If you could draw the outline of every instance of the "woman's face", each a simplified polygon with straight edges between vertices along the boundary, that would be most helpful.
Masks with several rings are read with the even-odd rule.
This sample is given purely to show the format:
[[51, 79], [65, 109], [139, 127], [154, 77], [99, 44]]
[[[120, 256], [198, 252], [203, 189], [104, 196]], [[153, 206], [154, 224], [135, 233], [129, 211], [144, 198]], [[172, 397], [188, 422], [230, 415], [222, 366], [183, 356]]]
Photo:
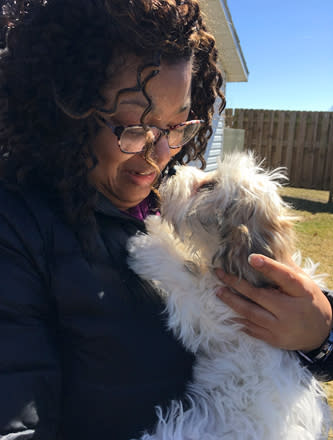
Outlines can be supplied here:
[[[90, 182], [111, 201], [118, 209], [125, 210], [136, 205], [147, 197], [158, 174], [157, 170], [145, 160], [144, 153], [126, 154], [119, 149], [118, 140], [109, 127], [103, 125], [92, 143], [93, 149], [98, 161], [97, 165], [90, 174]], [[192, 62], [183, 60], [171, 65], [162, 62], [158, 74], [147, 82], [146, 91], [152, 101], [152, 108], [145, 118], [145, 123], [165, 129], [187, 120], [191, 105], [191, 90]], [[140, 119], [148, 104], [142, 92], [127, 92], [120, 95], [115, 113], [111, 119], [103, 113], [103, 117], [115, 126], [124, 126], [140, 124]], [[105, 90], [104, 94], [107, 100], [106, 108], [113, 108], [117, 92], [122, 89], [134, 87], [137, 82], [137, 68], [142, 62], [138, 58], [130, 57], [115, 76], [110, 87]], [[180, 149], [169, 149], [167, 138], [163, 135], [154, 146], [150, 157], [161, 171], [166, 167], [172, 156], [178, 153]], [[143, 71], [143, 78], [147, 76], [154, 68], [149, 67]]]

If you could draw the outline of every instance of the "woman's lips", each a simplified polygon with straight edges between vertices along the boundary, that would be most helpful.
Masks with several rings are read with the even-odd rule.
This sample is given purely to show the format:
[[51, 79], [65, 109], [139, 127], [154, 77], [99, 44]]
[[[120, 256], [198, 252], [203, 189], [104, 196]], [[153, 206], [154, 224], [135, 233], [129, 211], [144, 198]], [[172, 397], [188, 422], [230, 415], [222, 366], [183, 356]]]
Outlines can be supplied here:
[[129, 171], [128, 174], [133, 182], [138, 185], [150, 185], [154, 182], [156, 178], [157, 173], [154, 169], [154, 171]]

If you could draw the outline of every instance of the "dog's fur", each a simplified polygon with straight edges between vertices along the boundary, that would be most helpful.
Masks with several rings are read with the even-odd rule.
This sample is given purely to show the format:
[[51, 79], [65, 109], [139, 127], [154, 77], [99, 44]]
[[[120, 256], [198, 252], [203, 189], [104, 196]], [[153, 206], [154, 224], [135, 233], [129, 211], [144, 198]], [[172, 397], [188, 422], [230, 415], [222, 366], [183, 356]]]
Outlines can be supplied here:
[[159, 421], [153, 434], [143, 434], [142, 440], [303, 440], [326, 439], [331, 418], [330, 411], [319, 383], [301, 363], [295, 353], [274, 348], [241, 332], [241, 325], [233, 320], [237, 314], [217, 298], [215, 292], [221, 284], [214, 273], [214, 268], [221, 267], [227, 272], [246, 279], [256, 286], [268, 285], [267, 281], [249, 266], [247, 257], [252, 253], [261, 253], [287, 264], [293, 244], [293, 221], [288, 207], [278, 195], [279, 182], [284, 176], [281, 169], [270, 172], [264, 171], [250, 154], [238, 153], [226, 157], [219, 165], [217, 171], [206, 173], [188, 166], [178, 168], [176, 175], [166, 180], [161, 187], [161, 216], [147, 217], [146, 224], [148, 234], [140, 234], [129, 240], [129, 262], [132, 269], [144, 279], [151, 280], [165, 299], [168, 326], [189, 350], [196, 354], [193, 383], [189, 384], [186, 410], [178, 400], [171, 402], [169, 411], [165, 414], [158, 408]]

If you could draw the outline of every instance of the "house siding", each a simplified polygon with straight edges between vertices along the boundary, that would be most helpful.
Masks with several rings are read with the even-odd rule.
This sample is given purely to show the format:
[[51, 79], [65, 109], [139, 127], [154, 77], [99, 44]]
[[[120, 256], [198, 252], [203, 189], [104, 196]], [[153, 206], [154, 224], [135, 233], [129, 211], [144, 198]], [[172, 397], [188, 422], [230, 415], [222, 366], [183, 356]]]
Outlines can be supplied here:
[[[218, 108], [220, 103], [218, 99], [215, 108], [215, 113], [213, 119], [213, 132], [212, 136], [209, 141], [205, 154], [206, 166], [205, 171], [207, 172], [215, 170], [217, 167], [217, 163], [218, 159], [222, 157], [223, 143], [224, 119], [224, 112], [220, 116], [218, 112]], [[226, 76], [224, 72], [222, 72], [223, 78], [223, 83], [222, 92], [225, 96], [226, 86], [225, 88], [226, 80]]]
[[223, 145], [223, 138], [224, 118], [221, 114], [221, 116], [218, 115], [216, 118], [215, 127], [212, 137], [209, 143], [205, 154], [206, 166], [205, 171], [209, 172], [215, 170], [217, 167], [217, 160], [221, 157]]
[[[206, 167], [204, 171], [208, 172], [217, 169], [217, 159], [222, 157], [223, 143], [224, 117], [224, 112], [219, 116], [218, 109], [220, 104], [220, 100], [218, 99], [215, 106], [215, 112], [213, 117], [212, 126], [213, 132], [211, 137], [208, 143], [204, 156], [206, 163]], [[221, 90], [224, 95], [225, 93], [226, 76], [222, 70], [223, 80], [223, 85]], [[201, 163], [198, 161], [193, 161], [188, 164], [192, 166], [200, 167]]]

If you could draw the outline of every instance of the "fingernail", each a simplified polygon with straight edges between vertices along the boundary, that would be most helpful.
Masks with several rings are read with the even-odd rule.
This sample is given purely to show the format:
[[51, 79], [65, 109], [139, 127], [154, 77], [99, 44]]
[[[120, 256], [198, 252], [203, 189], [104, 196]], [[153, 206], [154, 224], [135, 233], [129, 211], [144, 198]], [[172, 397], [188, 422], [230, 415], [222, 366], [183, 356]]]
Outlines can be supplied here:
[[263, 266], [265, 262], [263, 258], [259, 255], [255, 254], [252, 254], [248, 256], [248, 261], [251, 266], [257, 267], [261, 267]]
[[217, 275], [220, 279], [223, 279], [225, 275], [225, 273], [221, 268], [217, 268], [215, 271]]
[[217, 296], [221, 298], [223, 298], [227, 296], [230, 292], [229, 292], [228, 288], [224, 287], [220, 287], [216, 293]]

